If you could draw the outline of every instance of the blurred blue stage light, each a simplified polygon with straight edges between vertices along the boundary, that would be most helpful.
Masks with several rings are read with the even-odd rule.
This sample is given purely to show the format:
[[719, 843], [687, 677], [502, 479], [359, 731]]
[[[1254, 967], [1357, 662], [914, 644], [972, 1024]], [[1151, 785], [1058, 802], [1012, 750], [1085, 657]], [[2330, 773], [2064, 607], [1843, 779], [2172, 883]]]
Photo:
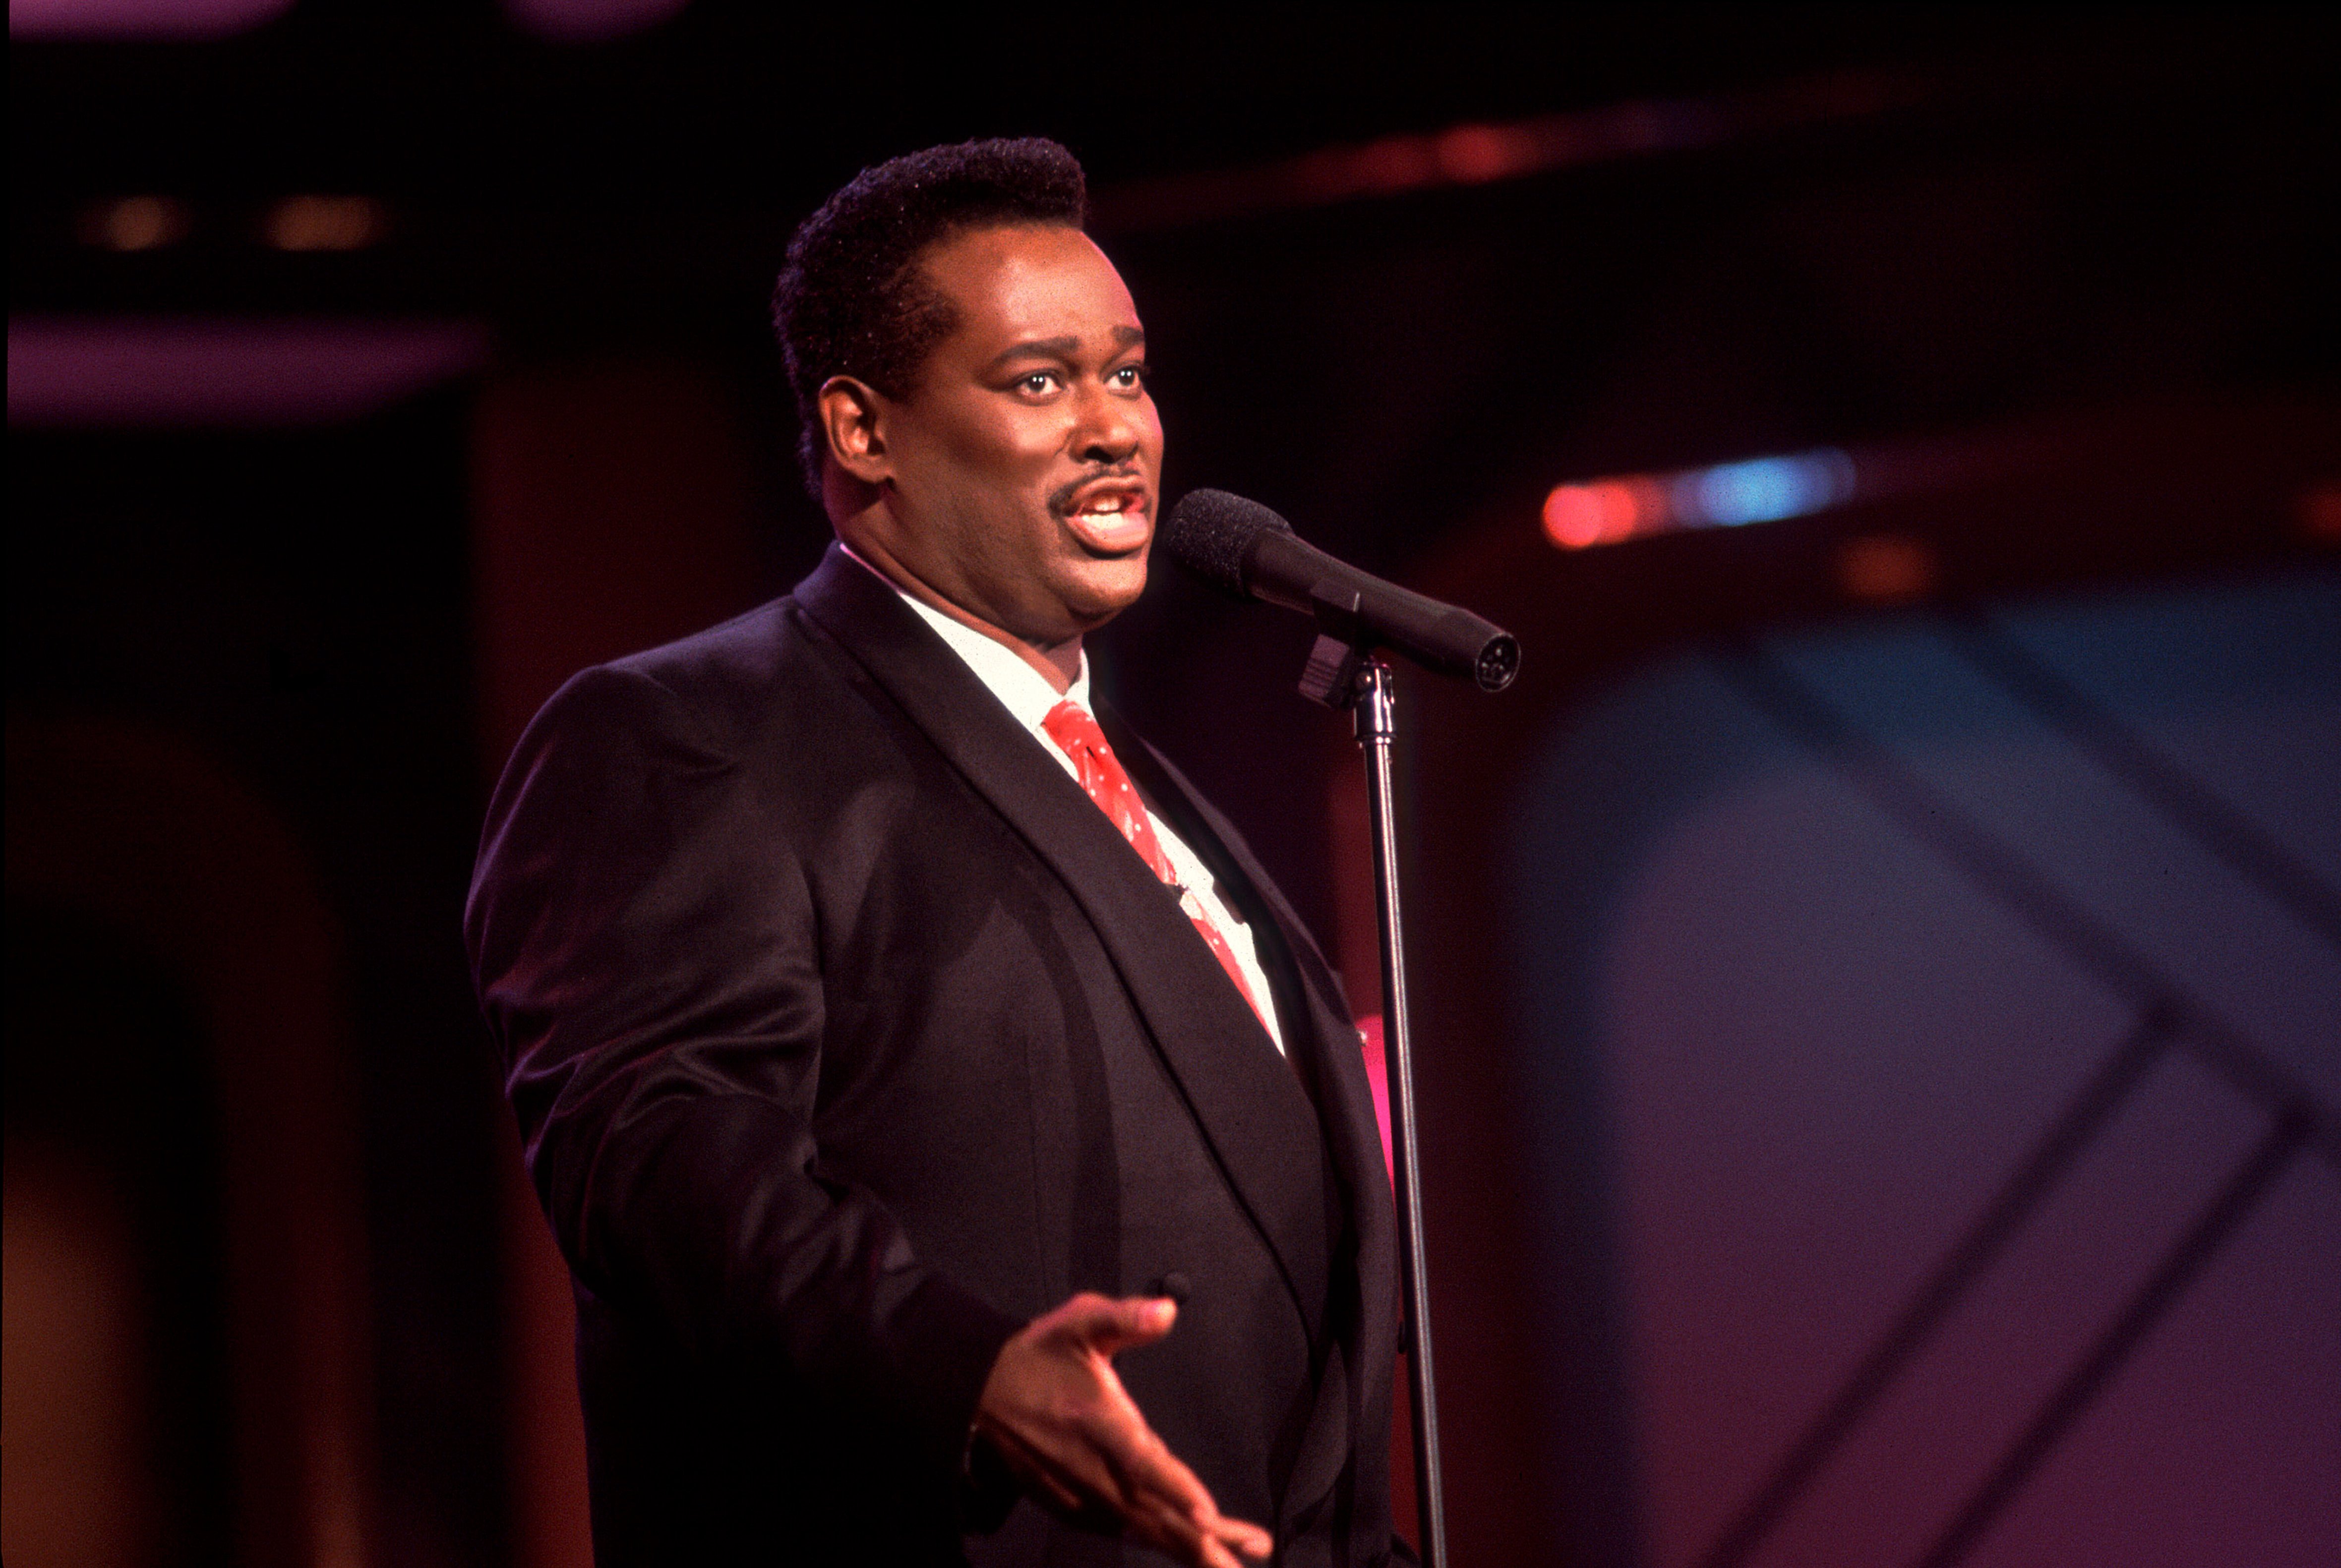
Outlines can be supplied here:
[[1748, 460], [1689, 471], [1677, 478], [1669, 487], [1670, 507], [1677, 527], [1734, 526], [1807, 515], [1836, 504], [1851, 493], [1853, 472], [1851, 461], [1840, 452], [1826, 449], [1800, 454]]

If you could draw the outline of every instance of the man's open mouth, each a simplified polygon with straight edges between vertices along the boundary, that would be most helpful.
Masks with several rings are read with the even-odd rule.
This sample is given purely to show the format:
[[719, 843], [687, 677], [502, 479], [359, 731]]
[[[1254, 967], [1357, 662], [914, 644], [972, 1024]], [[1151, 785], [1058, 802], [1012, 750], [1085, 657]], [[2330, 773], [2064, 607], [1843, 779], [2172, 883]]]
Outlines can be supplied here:
[[1078, 488], [1058, 511], [1075, 535], [1086, 547], [1101, 553], [1121, 553], [1144, 544], [1151, 534], [1150, 497], [1144, 485], [1135, 481], [1099, 481]]

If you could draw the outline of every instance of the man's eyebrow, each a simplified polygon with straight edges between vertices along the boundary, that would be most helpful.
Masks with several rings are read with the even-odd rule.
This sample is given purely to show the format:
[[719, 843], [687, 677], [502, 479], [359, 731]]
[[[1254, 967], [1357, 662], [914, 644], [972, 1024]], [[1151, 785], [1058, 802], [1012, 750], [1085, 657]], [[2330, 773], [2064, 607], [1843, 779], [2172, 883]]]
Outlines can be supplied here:
[[1073, 335], [1020, 341], [998, 354], [991, 362], [996, 365], [1020, 358], [1042, 357], [1069, 360], [1078, 353], [1081, 341]]
[[[990, 362], [995, 365], [1025, 357], [1046, 357], [1069, 360], [1078, 355], [1082, 344], [1078, 337], [1067, 335], [1022, 341], [1003, 351]], [[1110, 331], [1117, 349], [1126, 349], [1145, 342], [1145, 333], [1141, 328], [1120, 324]]]

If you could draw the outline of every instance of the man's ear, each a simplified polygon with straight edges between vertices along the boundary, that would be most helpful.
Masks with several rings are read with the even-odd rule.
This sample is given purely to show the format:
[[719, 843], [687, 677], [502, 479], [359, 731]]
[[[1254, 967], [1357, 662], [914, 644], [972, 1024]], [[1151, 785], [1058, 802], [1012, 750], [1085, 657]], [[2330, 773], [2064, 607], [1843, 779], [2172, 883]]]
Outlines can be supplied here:
[[877, 486], [892, 478], [892, 462], [885, 438], [887, 400], [868, 384], [849, 376], [837, 375], [825, 382], [818, 393], [817, 407], [829, 455], [846, 473], [866, 484]]

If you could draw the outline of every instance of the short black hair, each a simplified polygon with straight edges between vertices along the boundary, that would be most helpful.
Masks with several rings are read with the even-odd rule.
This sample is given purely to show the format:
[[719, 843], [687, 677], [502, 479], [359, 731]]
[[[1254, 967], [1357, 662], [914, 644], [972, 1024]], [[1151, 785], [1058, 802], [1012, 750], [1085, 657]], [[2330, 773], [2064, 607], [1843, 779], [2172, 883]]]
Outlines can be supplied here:
[[851, 375], [892, 398], [907, 396], [927, 355], [957, 325], [950, 303], [919, 273], [918, 261], [931, 246], [967, 229], [1028, 224], [1082, 228], [1087, 215], [1085, 175], [1070, 151], [1050, 139], [975, 140], [912, 153], [863, 170], [795, 230], [775, 288], [772, 313], [802, 425], [800, 452], [809, 487], [819, 499], [826, 446], [817, 407], [818, 391], [832, 375]]

